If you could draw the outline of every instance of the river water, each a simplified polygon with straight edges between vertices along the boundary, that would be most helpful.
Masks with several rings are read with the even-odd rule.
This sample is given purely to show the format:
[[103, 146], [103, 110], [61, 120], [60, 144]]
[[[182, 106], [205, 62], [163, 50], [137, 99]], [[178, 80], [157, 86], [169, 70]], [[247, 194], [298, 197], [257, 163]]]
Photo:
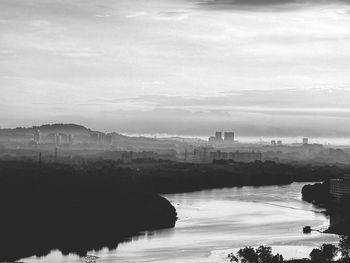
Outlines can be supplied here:
[[[324, 234], [316, 232], [306, 235], [302, 233], [303, 226], [308, 225], [318, 227], [327, 225], [329, 219], [323, 214], [319, 208], [301, 200], [301, 189], [304, 184], [297, 183], [285, 186], [274, 186], [231, 188], [209, 190], [187, 193], [163, 195], [177, 208], [179, 219], [175, 228], [157, 231], [149, 231], [132, 238], [127, 242], [120, 244], [116, 250], [104, 249], [100, 251], [91, 251], [91, 253], [100, 257], [97, 262], [108, 262], [129, 263], [146, 262], [161, 263], [165, 262], [188, 263], [227, 262], [226, 255], [230, 252], [235, 252], [239, 248], [247, 246], [269, 245], [273, 247], [274, 252], [282, 253], [285, 258], [302, 257], [307, 257], [313, 248], [323, 243], [338, 243], [338, 235]], [[32, 257], [22, 260], [26, 262], [84, 262], [84, 260], [74, 255], [63, 256], [59, 251], [53, 251], [48, 256], [41, 258]]]

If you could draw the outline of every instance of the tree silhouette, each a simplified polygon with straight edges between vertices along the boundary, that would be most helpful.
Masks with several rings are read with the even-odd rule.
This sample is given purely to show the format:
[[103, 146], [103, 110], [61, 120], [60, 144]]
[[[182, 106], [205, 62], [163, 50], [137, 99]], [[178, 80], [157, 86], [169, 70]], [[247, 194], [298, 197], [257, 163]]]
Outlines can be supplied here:
[[257, 263], [258, 261], [258, 256], [254, 249], [255, 248], [250, 247], [246, 247], [244, 248], [239, 250], [237, 254], [237, 255], [241, 260], [242, 263]]
[[328, 262], [332, 261], [334, 257], [335, 257], [338, 250], [338, 248], [332, 244], [324, 244], [319, 248], [314, 248], [310, 254], [311, 261], [319, 263]]
[[260, 246], [256, 249], [255, 249], [251, 247], [246, 247], [242, 249], [239, 250], [236, 255], [234, 253], [230, 253], [228, 256], [230, 262], [245, 263], [279, 263], [283, 262], [283, 258], [282, 256], [278, 254], [274, 255], [272, 253], [272, 248], [268, 246]]
[[257, 256], [258, 254], [259, 262], [269, 263], [272, 262], [273, 256], [272, 252], [272, 248], [267, 246], [259, 246], [256, 250]]
[[350, 261], [350, 236], [342, 236], [340, 241], [339, 244], [339, 250], [341, 253], [343, 263], [344, 262], [349, 263]]

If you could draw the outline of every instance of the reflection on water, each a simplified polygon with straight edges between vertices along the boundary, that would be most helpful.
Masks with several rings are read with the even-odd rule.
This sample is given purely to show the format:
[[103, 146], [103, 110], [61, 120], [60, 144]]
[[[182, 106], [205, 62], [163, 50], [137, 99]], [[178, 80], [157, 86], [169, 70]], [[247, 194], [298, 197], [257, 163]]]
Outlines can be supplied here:
[[131, 238], [126, 238], [125, 241], [127, 243], [131, 242], [144, 241], [144, 240], [149, 241], [155, 238], [164, 238], [171, 237], [174, 233], [174, 228], [168, 228], [170, 229], [165, 229], [140, 232], [139, 235], [130, 237]]
[[[263, 244], [272, 246], [276, 252], [282, 253], [286, 258], [295, 257], [306, 257], [314, 247], [326, 242], [338, 243], [338, 236], [314, 232], [309, 235], [302, 235], [302, 227], [306, 225], [316, 227], [328, 224], [328, 218], [322, 213], [320, 209], [308, 203], [302, 201], [300, 193], [303, 184], [296, 183], [287, 186], [249, 187], [217, 189], [189, 193], [173, 194], [164, 195], [176, 208], [179, 215], [179, 220], [176, 225], [175, 229], [168, 229], [157, 231], [148, 231], [131, 238], [125, 243], [119, 244], [118, 248], [113, 250], [105, 249], [89, 253], [100, 257], [98, 262], [116, 262], [120, 263], [143, 262], [153, 262], [157, 263], [166, 262], [226, 262], [225, 257], [227, 253], [247, 245], [256, 246]], [[64, 257], [56, 251], [41, 259], [35, 258], [24, 259], [25, 262], [85, 262], [78, 257], [71, 255]]]

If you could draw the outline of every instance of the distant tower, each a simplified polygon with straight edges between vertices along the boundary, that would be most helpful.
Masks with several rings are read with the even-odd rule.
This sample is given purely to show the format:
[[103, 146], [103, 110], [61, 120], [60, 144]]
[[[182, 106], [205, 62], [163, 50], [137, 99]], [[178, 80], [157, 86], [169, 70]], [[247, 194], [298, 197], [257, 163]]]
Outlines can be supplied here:
[[215, 133], [215, 137], [216, 141], [222, 141], [222, 132], [220, 131], [218, 131]]
[[302, 139], [303, 144], [308, 144], [308, 138], [303, 138], [303, 141]]
[[54, 133], [54, 143], [57, 145], [61, 145], [62, 143], [62, 136], [63, 138], [62, 134], [60, 134], [56, 133], [55, 135]]
[[36, 130], [34, 133], [34, 134], [33, 138], [35, 143], [38, 144], [42, 143], [41, 142], [41, 135], [40, 130]]
[[224, 132], [224, 141], [227, 142], [234, 142], [234, 132]]

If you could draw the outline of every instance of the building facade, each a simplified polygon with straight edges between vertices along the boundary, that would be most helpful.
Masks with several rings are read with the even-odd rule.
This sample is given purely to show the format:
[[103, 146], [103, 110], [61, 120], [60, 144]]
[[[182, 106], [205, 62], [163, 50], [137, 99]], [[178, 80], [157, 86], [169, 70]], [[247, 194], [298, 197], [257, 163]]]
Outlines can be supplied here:
[[209, 147], [197, 147], [199, 148], [195, 148], [193, 154], [193, 162], [200, 163], [205, 163], [210, 162], [209, 156], [209, 152], [213, 149], [212, 147], [208, 148]]
[[224, 132], [224, 141], [227, 142], [234, 142], [234, 132]]
[[262, 157], [262, 153], [260, 152], [250, 151], [252, 152], [241, 152], [237, 151], [235, 152], [230, 152], [228, 158], [230, 159], [228, 160], [233, 160], [235, 162], [248, 162], [261, 161]]
[[340, 200], [346, 197], [350, 197], [350, 174], [346, 174], [343, 179], [331, 179], [330, 182], [330, 194], [331, 194], [333, 198]]
[[42, 141], [42, 135], [40, 131], [41, 130], [36, 130], [33, 135], [33, 139], [36, 144], [40, 144]]
[[216, 132], [215, 133], [215, 137], [216, 141], [222, 141], [222, 132], [218, 131]]
[[261, 161], [262, 157], [262, 153], [260, 152], [250, 151], [252, 152], [242, 152], [238, 151], [234, 152], [223, 152], [219, 150], [218, 151], [210, 153], [210, 159], [213, 160], [231, 160], [235, 162], [248, 162]]

